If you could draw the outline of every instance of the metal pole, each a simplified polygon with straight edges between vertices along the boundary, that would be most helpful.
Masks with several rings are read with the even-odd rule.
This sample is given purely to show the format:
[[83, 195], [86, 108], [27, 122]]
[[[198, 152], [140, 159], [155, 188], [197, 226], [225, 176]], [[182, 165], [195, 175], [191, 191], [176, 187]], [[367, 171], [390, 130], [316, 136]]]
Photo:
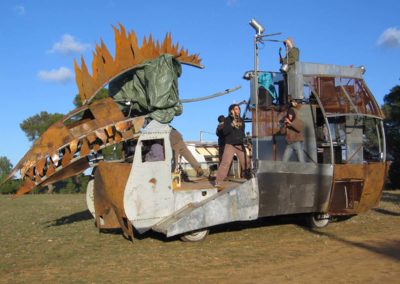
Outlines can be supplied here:
[[255, 121], [256, 125], [255, 129], [256, 145], [256, 161], [258, 161], [259, 157], [259, 143], [258, 138], [259, 131], [259, 127], [258, 100], [258, 48], [257, 44], [259, 37], [260, 36], [256, 34], [254, 37], [254, 79], [255, 77], [254, 84], [254, 88], [255, 102], [256, 112], [255, 110], [256, 117]]

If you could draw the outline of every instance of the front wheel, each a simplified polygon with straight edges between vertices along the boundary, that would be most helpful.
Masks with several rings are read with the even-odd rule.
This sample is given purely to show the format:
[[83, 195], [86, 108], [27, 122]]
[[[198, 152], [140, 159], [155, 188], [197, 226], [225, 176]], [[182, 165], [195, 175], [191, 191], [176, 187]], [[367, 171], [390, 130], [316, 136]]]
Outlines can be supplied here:
[[88, 209], [93, 217], [96, 218], [95, 208], [94, 201], [94, 179], [91, 179], [88, 183], [86, 191], [86, 201]]
[[312, 228], [322, 228], [326, 227], [329, 223], [330, 219], [330, 215], [329, 214], [319, 213], [313, 213], [306, 216], [308, 225]]
[[208, 228], [204, 230], [192, 231], [181, 236], [180, 239], [185, 242], [196, 242], [204, 240], [207, 236], [209, 232]]

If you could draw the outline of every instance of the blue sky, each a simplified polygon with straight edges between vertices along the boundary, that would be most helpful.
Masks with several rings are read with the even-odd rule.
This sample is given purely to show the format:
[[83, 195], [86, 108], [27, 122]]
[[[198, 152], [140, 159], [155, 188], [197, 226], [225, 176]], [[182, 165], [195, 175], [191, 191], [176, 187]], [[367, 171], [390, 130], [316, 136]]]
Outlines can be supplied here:
[[[301, 61], [366, 67], [365, 79], [380, 104], [391, 88], [400, 83], [400, 0], [366, 1], [351, 1], [347, 0], [329, 1], [306, 0], [302, 1], [230, 0], [212, 0], [194, 1], [186, 0], [154, 1], [90, 0], [46, 1], [10, 0], [0, 2], [0, 71], [1, 95], [0, 126], [0, 156], [7, 156], [15, 166], [31, 145], [19, 125], [24, 119], [41, 111], [67, 113], [74, 108], [72, 101], [77, 92], [73, 68], [73, 59], [83, 56], [90, 65], [94, 46], [102, 39], [113, 53], [114, 45], [112, 26], [121, 23], [128, 30], [134, 30], [139, 38], [152, 33], [154, 38], [162, 40], [167, 32], [172, 32], [173, 39], [193, 53], [200, 53], [205, 70], [186, 66], [179, 81], [180, 97], [184, 99], [205, 96], [240, 85], [241, 89], [229, 95], [212, 100], [184, 105], [184, 113], [173, 120], [172, 125], [182, 132], [186, 140], [199, 140], [200, 131], [215, 132], [218, 115], [227, 113], [227, 107], [233, 102], [239, 102], [249, 97], [249, 84], [241, 78], [245, 71], [253, 69], [253, 30], [248, 23], [251, 18], [255, 18], [266, 27], [265, 33], [283, 32], [275, 39], [283, 39], [290, 35], [301, 50]], [[267, 42], [260, 50], [260, 69], [279, 70], [278, 51], [280, 44]], [[205, 133], [203, 140], [216, 140], [215, 136]]]

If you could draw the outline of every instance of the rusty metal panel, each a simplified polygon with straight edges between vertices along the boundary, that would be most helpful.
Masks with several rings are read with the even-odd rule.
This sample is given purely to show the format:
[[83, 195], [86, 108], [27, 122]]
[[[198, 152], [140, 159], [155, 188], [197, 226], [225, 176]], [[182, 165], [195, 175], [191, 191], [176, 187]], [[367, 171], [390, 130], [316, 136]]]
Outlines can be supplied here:
[[329, 212], [332, 214], [356, 214], [359, 205], [364, 184], [363, 180], [345, 180], [341, 181], [336, 181], [334, 184], [331, 196], [331, 202], [329, 208]]
[[256, 115], [256, 109], [252, 109], [252, 114], [253, 118], [252, 123], [252, 133], [256, 133], [256, 121], [258, 121], [259, 128], [258, 131], [258, 137], [271, 136], [280, 132], [281, 127], [280, 124], [281, 120], [285, 117], [287, 111], [273, 108], [274, 107], [267, 109], [258, 109], [258, 120], [255, 119]]
[[93, 151], [97, 152], [106, 147], [125, 140], [132, 139], [136, 136], [132, 131], [133, 125], [139, 131], [144, 121], [144, 117], [130, 118], [126, 119], [114, 101], [110, 97], [88, 106], [84, 106], [71, 112], [61, 120], [57, 122], [48, 129], [33, 146], [13, 170], [10, 176], [15, 174], [19, 169], [24, 180], [23, 189], [25, 190], [16, 192], [19, 195], [28, 192], [37, 186], [47, 185], [55, 182], [78, 174], [82, 172], [91, 165], [87, 162], [87, 156]]
[[363, 164], [336, 164], [334, 172], [334, 189], [330, 199], [330, 214], [355, 214], [367, 211], [378, 203], [383, 190], [386, 173], [386, 163], [367, 163]]
[[377, 205], [380, 199], [382, 192], [384, 188], [384, 184], [386, 175], [386, 163], [371, 163], [366, 165], [366, 176], [364, 184], [364, 187], [360, 202], [358, 209], [358, 213], [364, 212]]
[[366, 165], [362, 164], [335, 164], [334, 169], [334, 180], [348, 180], [355, 179], [359, 180], [365, 178]]
[[94, 206], [96, 218], [101, 220], [99, 222], [102, 228], [119, 228], [123, 222], [123, 218], [127, 218], [123, 208], [123, 196], [125, 187], [132, 165], [127, 163], [120, 163], [100, 162], [97, 167], [95, 174], [93, 196], [94, 194]]
[[385, 118], [380, 108], [375, 99], [363, 80], [361, 78], [341, 77], [334, 76], [326, 77], [320, 75], [316, 75], [313, 77], [305, 77], [304, 80], [307, 81], [314, 92], [319, 98], [325, 112], [329, 115], [350, 114], [369, 115], [381, 118]]

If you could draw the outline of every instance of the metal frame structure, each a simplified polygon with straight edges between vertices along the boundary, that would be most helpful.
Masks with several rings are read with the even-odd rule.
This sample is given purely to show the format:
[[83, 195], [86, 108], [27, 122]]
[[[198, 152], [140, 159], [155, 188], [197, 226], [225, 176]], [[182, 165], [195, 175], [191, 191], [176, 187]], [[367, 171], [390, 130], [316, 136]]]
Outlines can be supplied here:
[[[180, 174], [174, 171], [176, 163], [170, 139], [171, 126], [156, 121], [146, 122], [147, 114], [127, 118], [111, 98], [93, 101], [98, 89], [120, 75], [140, 67], [143, 62], [156, 58], [162, 54], [172, 54], [182, 63], [201, 67], [199, 55], [191, 55], [171, 42], [171, 36], [167, 35], [163, 43], [155, 43], [151, 37], [139, 47], [134, 32], [126, 34], [123, 27], [114, 30], [116, 35], [116, 55], [113, 59], [104, 44], [97, 46], [92, 65], [94, 70], [90, 76], [83, 59], [81, 69], [75, 64], [77, 83], [84, 106], [73, 111], [48, 129], [18, 164], [11, 175], [20, 170], [24, 183], [18, 194], [27, 193], [37, 186], [43, 186], [77, 174], [91, 166], [91, 158], [107, 146], [122, 143], [127, 147], [123, 161], [102, 161], [96, 164], [94, 179], [88, 184], [87, 203], [99, 229], [110, 228], [122, 228], [124, 236], [133, 240], [135, 230], [141, 233], [150, 230], [162, 232], [168, 237], [181, 234], [190, 240], [199, 240], [206, 236], [208, 228], [215, 225], [236, 221], [253, 220], [261, 217], [288, 214], [307, 214], [316, 226], [326, 225], [330, 215], [352, 215], [364, 212], [377, 204], [382, 192], [387, 167], [385, 140], [383, 128], [383, 114], [363, 79], [364, 68], [297, 62], [294, 67], [294, 80], [287, 84], [294, 84], [294, 97], [298, 102], [298, 113], [304, 122], [304, 151], [307, 158], [305, 164], [294, 160], [282, 162], [282, 153], [286, 143], [284, 137], [280, 132], [280, 122], [287, 112], [287, 92], [283, 89], [285, 77], [274, 71], [272, 87], [278, 87], [279, 101], [272, 103], [269, 99], [262, 104], [259, 99], [258, 76], [262, 72], [258, 70], [258, 44], [265, 40], [264, 28], [253, 19], [250, 24], [256, 31], [254, 38], [254, 71], [247, 72], [245, 78], [250, 79], [250, 96], [245, 113], [252, 117], [244, 120], [252, 123], [253, 130], [252, 141], [253, 175], [249, 180], [233, 178], [223, 190], [219, 191], [205, 178], [189, 182], [182, 181]], [[154, 160], [148, 159], [151, 142], [162, 148], [162, 153]], [[320, 137], [320, 131], [326, 125], [326, 137]], [[341, 126], [344, 134], [337, 135], [335, 130]]]

